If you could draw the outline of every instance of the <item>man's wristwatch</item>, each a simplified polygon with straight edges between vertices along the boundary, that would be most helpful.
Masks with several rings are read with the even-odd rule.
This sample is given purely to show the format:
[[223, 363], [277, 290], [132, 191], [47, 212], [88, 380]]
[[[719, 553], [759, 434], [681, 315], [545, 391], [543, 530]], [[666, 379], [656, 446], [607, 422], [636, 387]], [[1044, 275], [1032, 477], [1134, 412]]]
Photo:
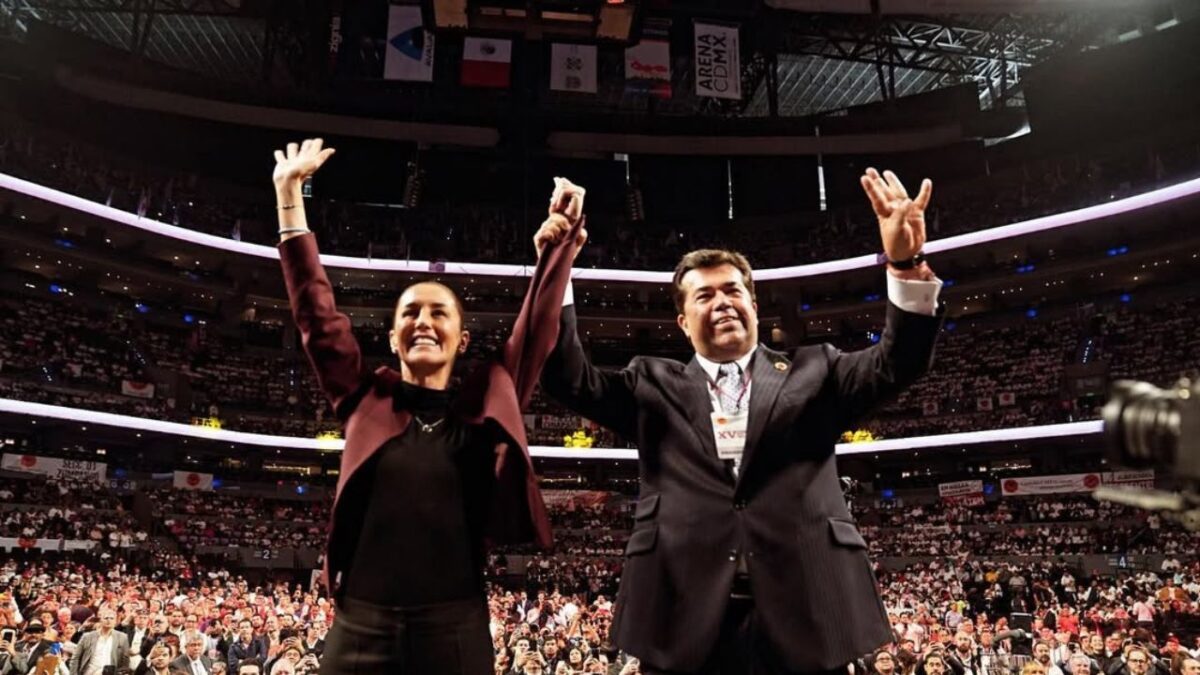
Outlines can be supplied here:
[[914, 269], [922, 264], [927, 260], [923, 253], [918, 253], [911, 258], [904, 260], [895, 261], [885, 258], [886, 264], [897, 270], [909, 270]]

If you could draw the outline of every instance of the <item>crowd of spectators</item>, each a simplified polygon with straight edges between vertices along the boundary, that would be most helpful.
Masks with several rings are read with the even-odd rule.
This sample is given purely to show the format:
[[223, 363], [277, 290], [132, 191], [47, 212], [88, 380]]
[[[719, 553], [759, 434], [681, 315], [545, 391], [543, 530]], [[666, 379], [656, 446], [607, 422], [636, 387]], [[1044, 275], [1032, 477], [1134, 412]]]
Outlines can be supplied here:
[[[1200, 646], [1200, 562], [1196, 558], [1195, 537], [1151, 515], [1097, 503], [1079, 494], [1004, 498], [981, 505], [882, 502], [856, 503], [854, 512], [869, 543], [885, 605], [895, 631], [895, 642], [856, 665], [869, 671], [889, 658], [914, 666], [933, 654], [979, 666], [981, 653], [991, 659], [987, 675], [1012, 675], [1039, 655], [1035, 640], [1046, 639], [1053, 652], [1047, 666], [1062, 666], [1094, 635], [1117, 640], [1107, 657], [1138, 640], [1166, 665], [1174, 652]], [[161, 642], [173, 662], [191, 648], [233, 673], [242, 661], [257, 663], [262, 672], [315, 673], [336, 610], [318, 589], [286, 582], [249, 581], [228, 564], [208, 562], [143, 537], [123, 544], [60, 553], [12, 552], [0, 564], [0, 626], [19, 629], [17, 644], [0, 646], [0, 670], [24, 674], [48, 644], [58, 641], [69, 659], [85, 632], [98, 629], [101, 612], [115, 611], [118, 625], [134, 641], [132, 672], [159, 655], [150, 651]], [[625, 501], [580, 493], [549, 506], [558, 539], [555, 550], [534, 553], [512, 549], [493, 551], [488, 564], [489, 601], [497, 674], [543, 672], [637, 673], [637, 660], [613, 651], [608, 636], [630, 516]], [[256, 497], [231, 493], [145, 488], [159, 526], [197, 522], [204, 529], [242, 522], [263, 538], [252, 545], [272, 547], [296, 545], [269, 531], [289, 522], [319, 539], [328, 510], [325, 500]], [[125, 499], [101, 485], [78, 481], [1, 478], [0, 500], [40, 509], [74, 510], [68, 521], [84, 523], [77, 532], [88, 539], [96, 526], [78, 518], [81, 512], [119, 510]], [[1134, 556], [1141, 552], [1163, 554], [1158, 567], [1111, 572], [1084, 569], [1070, 561], [1073, 554], [1106, 552]], [[244, 545], [222, 529], [191, 535], [197, 545]], [[1119, 528], [1138, 528], [1153, 544], [1139, 547], [1138, 537], [1097, 535]], [[884, 563], [900, 555], [914, 559], [903, 566]], [[991, 539], [976, 542], [974, 532], [987, 532]]]
[[[256, 191], [224, 183], [222, 179], [152, 166], [9, 115], [0, 136], [0, 170], [144, 216], [222, 236], [273, 245], [273, 215]], [[940, 237], [1103, 202], [1195, 175], [1200, 161], [1200, 139], [1192, 129], [1156, 138], [1115, 140], [1111, 145], [1073, 154], [1033, 157], [940, 185], [930, 220], [931, 236]], [[877, 236], [865, 203], [853, 206], [748, 220], [732, 227], [717, 213], [710, 223], [688, 224], [631, 222], [620, 216], [607, 218], [604, 226], [592, 229], [592, 240], [578, 264], [637, 269], [670, 269], [684, 251], [714, 244], [740, 248], [759, 266], [803, 263], [859, 255], [879, 249]], [[397, 209], [319, 199], [311, 201], [309, 222], [330, 253], [410, 259], [529, 263], [529, 218], [522, 206], [436, 205], [412, 209]]]
[[[90, 312], [77, 301], [6, 298], [0, 324], [0, 396], [181, 422], [216, 416], [226, 429], [311, 438], [339, 428], [305, 361], [296, 351], [246, 346], [244, 339], [202, 326], [185, 329], [160, 326], [116, 313]], [[1090, 315], [999, 319], [943, 331], [932, 369], [905, 392], [860, 423], [878, 439], [1075, 421], [1098, 418], [1100, 399], [1071, 396], [1063, 386], [1068, 366], [1107, 363], [1110, 379], [1144, 379], [1164, 387], [1180, 376], [1200, 369], [1200, 303], [1192, 298], [1138, 307], [1122, 304], [1100, 306]], [[585, 430], [595, 447], [626, 447], [627, 443], [609, 431], [569, 413], [539, 393], [526, 413], [531, 444], [559, 446], [575, 431]], [[122, 394], [124, 381], [136, 381], [152, 366], [158, 374], [175, 373], [186, 386], [186, 405], [169, 386], [146, 398]], [[497, 350], [505, 336], [498, 330], [480, 331], [461, 367], [461, 373]]]

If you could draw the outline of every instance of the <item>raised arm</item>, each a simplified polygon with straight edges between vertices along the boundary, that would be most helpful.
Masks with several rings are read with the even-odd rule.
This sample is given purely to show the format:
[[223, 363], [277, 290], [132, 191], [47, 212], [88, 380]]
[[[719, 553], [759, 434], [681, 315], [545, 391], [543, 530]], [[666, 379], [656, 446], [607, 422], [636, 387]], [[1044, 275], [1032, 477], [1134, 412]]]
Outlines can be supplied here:
[[360, 348], [352, 333], [349, 318], [337, 310], [331, 284], [320, 262], [315, 237], [308, 228], [303, 202], [302, 185], [334, 152], [333, 148], [322, 149], [322, 139], [308, 139], [301, 144], [289, 143], [286, 151], [276, 150], [273, 178], [276, 191], [280, 231], [279, 252], [293, 317], [301, 333], [303, 346], [313, 366], [322, 389], [330, 400], [338, 417], [344, 421], [359, 398], [354, 395], [364, 385], [367, 375]]
[[[558, 297], [562, 306], [559, 320], [557, 340], [542, 372], [541, 383], [547, 394], [574, 412], [605, 426], [629, 438], [634, 438], [634, 371], [628, 369], [619, 373], [610, 373], [599, 370], [587, 358], [578, 334], [573, 294], [568, 284], [566, 298]], [[587, 240], [586, 231], [581, 229], [583, 189], [563, 179], [558, 179], [558, 186], [551, 201], [548, 217], [534, 237], [534, 244], [540, 256], [546, 247], [574, 236], [573, 257]]]
[[[512, 332], [503, 349], [503, 365], [512, 378], [521, 409], [526, 409], [535, 389], [547, 359], [556, 341], [562, 309], [562, 298], [569, 283], [572, 263], [587, 235], [583, 213], [584, 190], [563, 179], [556, 178], [556, 187], [551, 197], [547, 222], [553, 221], [562, 228], [560, 237], [554, 241], [545, 240], [537, 249], [538, 261], [520, 312], [515, 320]], [[574, 240], [576, 246], [566, 243], [566, 239]]]
[[888, 303], [885, 326], [879, 342], [869, 349], [847, 353], [829, 347], [830, 373], [841, 401], [839, 425], [849, 425], [882, 401], [894, 396], [928, 370], [931, 363], [934, 345], [941, 323], [938, 300], [942, 283], [923, 259], [922, 250], [926, 240], [924, 213], [932, 195], [932, 182], [925, 179], [916, 198], [911, 200], [902, 182], [891, 172], [886, 170], [882, 176], [873, 168], [866, 171], [860, 181], [877, 217], [887, 266]]

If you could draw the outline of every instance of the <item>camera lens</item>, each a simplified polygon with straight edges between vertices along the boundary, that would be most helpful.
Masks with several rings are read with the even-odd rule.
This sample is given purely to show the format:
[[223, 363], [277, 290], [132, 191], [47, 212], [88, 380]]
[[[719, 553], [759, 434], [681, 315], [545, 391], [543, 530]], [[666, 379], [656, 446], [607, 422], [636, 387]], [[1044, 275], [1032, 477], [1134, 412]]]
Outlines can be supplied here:
[[1109, 459], [1118, 464], [1137, 468], [1174, 465], [1180, 434], [1181, 421], [1180, 410], [1182, 402], [1190, 396], [1190, 383], [1183, 379], [1173, 389], [1161, 389], [1149, 383], [1122, 380], [1115, 383], [1110, 399], [1103, 409], [1103, 417], [1108, 446]]

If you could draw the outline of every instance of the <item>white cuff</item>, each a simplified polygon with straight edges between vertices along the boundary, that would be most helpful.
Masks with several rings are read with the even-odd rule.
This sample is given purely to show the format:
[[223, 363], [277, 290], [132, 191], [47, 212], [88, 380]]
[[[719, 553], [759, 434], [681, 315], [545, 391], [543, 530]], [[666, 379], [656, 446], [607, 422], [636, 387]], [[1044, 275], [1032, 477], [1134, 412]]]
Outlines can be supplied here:
[[566, 286], [562, 306], [568, 306], [574, 304], [573, 285], [569, 280]]
[[942, 280], [935, 277], [932, 281], [901, 279], [889, 272], [885, 272], [887, 279], [887, 289], [888, 299], [899, 308], [910, 313], [935, 316], [938, 304], [938, 297], [943, 284]]

